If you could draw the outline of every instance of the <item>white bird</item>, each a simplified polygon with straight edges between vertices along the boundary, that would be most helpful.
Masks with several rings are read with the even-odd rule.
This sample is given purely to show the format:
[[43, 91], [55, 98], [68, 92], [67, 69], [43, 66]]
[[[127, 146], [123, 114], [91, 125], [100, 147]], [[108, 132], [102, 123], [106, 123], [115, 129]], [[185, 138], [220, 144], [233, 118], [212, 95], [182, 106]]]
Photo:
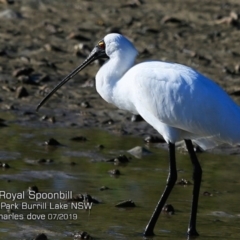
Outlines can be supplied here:
[[186, 145], [193, 165], [193, 178], [194, 182], [191, 214], [187, 233], [190, 236], [198, 235], [196, 228], [196, 223], [198, 200], [202, 174], [202, 170], [193, 148], [192, 141], [194, 141], [203, 148], [211, 148], [220, 143], [224, 143], [235, 144], [240, 143], [240, 110], [236, 103], [214, 82], [198, 72], [189, 67], [180, 64], [157, 61], [150, 61], [141, 63], [135, 65], [135, 60], [138, 53], [132, 43], [126, 38], [119, 34], [108, 34], [98, 43], [84, 62], [60, 82], [40, 103], [37, 108], [38, 110], [52, 94], [84, 68], [96, 59], [103, 58], [109, 58], [96, 74], [96, 87], [97, 91], [105, 101], [132, 113], [141, 115], [143, 119], [147, 122], [161, 134], [169, 146], [169, 174], [166, 187], [145, 229], [144, 234], [146, 236], [154, 235], [153, 230], [162, 209], [176, 181], [177, 177], [175, 154], [175, 143], [180, 140], [185, 140]]

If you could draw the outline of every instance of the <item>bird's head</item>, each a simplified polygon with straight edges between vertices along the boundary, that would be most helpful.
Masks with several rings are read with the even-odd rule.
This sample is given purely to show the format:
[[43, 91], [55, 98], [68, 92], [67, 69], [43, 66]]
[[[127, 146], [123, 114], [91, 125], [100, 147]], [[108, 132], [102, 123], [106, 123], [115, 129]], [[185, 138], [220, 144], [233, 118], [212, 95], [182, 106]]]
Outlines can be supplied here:
[[134, 60], [137, 53], [137, 52], [135, 48], [131, 42], [126, 38], [120, 34], [113, 33], [105, 36], [104, 39], [98, 42], [84, 62], [80, 65], [68, 75], [41, 101], [37, 107], [37, 111], [57, 90], [72, 78], [79, 72], [95, 60], [102, 58], [109, 58], [111, 59], [117, 56], [121, 58], [124, 54], [122, 53], [125, 53], [125, 57], [126, 56], [130, 55], [134, 57]]
[[105, 52], [107, 56], [111, 59], [115, 57], [120, 57], [121, 60], [124, 56], [134, 58], [134, 60], [137, 54], [137, 51], [134, 46], [127, 38], [120, 34], [115, 33], [111, 33], [111, 34], [106, 35], [102, 41], [105, 43]]

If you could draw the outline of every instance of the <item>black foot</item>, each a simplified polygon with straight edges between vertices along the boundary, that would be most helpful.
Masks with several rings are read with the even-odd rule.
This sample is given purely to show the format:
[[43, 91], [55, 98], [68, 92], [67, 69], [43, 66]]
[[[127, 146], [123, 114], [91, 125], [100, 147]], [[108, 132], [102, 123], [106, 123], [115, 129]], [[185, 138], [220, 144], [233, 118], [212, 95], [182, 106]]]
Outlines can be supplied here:
[[199, 236], [198, 231], [197, 233], [196, 229], [188, 229], [187, 234], [189, 236]]
[[155, 235], [153, 232], [153, 230], [147, 229], [146, 228], [143, 234], [144, 237], [150, 237]]

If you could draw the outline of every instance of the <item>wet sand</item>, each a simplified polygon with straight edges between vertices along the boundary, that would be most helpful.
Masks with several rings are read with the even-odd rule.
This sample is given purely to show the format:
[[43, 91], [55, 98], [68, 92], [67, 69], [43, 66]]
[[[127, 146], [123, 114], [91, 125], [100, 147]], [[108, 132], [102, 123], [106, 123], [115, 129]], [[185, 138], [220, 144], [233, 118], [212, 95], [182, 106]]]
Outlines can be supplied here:
[[1, 26], [0, 50], [1, 112], [13, 112], [17, 117], [17, 124], [49, 127], [61, 126], [98, 127], [119, 134], [130, 134], [144, 136], [148, 134], [159, 135], [145, 122], [131, 122], [132, 115], [104, 102], [96, 92], [94, 85], [94, 77], [102, 62], [94, 63], [69, 82], [36, 114], [35, 109], [38, 103], [53, 86], [83, 61], [95, 44], [109, 32], [120, 32], [133, 41], [139, 52], [138, 62], [151, 59], [155, 59], [185, 64], [198, 70], [218, 83], [239, 103], [240, 53], [239, 49], [240, 25], [239, 15], [240, 5], [237, 0], [216, 3], [209, 1], [161, 1], [157, 3], [153, 1], [113, 1], [109, 2], [89, 1], [23, 1], [13, 1], [15, 4], [0, 3], [0, 12]]
[[[44, 96], [64, 77], [82, 62], [97, 42], [110, 32], [120, 32], [133, 41], [139, 52], [137, 62], [153, 59], [180, 63], [193, 67], [222, 86], [235, 101], [240, 104], [240, 52], [239, 48], [240, 30], [240, 4], [238, 0], [231, 0], [223, 2], [185, 0], [187, 1], [94, 1], [30, 0], [14, 1], [0, 0], [0, 109], [1, 143], [0, 160], [10, 165], [9, 169], [3, 168], [0, 176], [2, 189], [6, 191], [26, 191], [28, 187], [36, 184], [42, 192], [51, 192], [61, 190], [69, 190], [79, 193], [87, 192], [99, 198], [103, 204], [95, 208], [90, 218], [87, 212], [80, 212], [78, 222], [31, 222], [2, 221], [2, 235], [16, 239], [23, 238], [32, 239], [43, 231], [51, 239], [73, 239], [73, 232], [85, 230], [95, 237], [102, 239], [138, 239], [164, 187], [168, 168], [166, 147], [164, 143], [152, 144], [145, 146], [152, 153], [139, 159], [129, 155], [126, 151], [138, 145], [143, 146], [143, 139], [149, 135], [159, 137], [158, 133], [147, 123], [134, 117], [130, 114], [104, 102], [97, 93], [94, 86], [94, 77], [102, 62], [95, 62], [75, 77], [55, 94], [39, 112], [35, 111], [37, 105]], [[204, 236], [215, 236], [226, 239], [231, 236], [239, 239], [238, 226], [238, 213], [239, 197], [237, 176], [239, 148], [221, 146], [210, 151], [216, 154], [202, 153], [199, 157], [205, 173], [200, 200], [199, 228]], [[184, 187], [178, 185], [175, 193], [170, 199], [176, 209], [176, 217], [163, 216], [157, 227], [157, 235], [177, 239], [186, 238], [183, 233], [188, 221], [192, 186]], [[177, 153], [179, 173], [179, 179], [191, 179], [191, 165], [183, 147], [179, 144], [180, 149]], [[134, 211], [116, 210], [114, 204], [134, 197], [137, 207]], [[120, 153], [131, 157], [130, 162], [120, 167], [104, 161], [116, 158]], [[59, 141], [60, 145], [48, 147], [44, 142], [53, 137]], [[118, 178], [109, 175], [109, 171], [116, 171], [117, 167], [121, 174]], [[109, 186], [110, 192], [106, 191], [99, 192], [99, 188], [104, 185]], [[80, 136], [86, 137], [86, 142], [82, 139], [75, 141], [69, 139]], [[230, 154], [228, 163], [223, 154]], [[210, 192], [207, 198], [202, 192]]]

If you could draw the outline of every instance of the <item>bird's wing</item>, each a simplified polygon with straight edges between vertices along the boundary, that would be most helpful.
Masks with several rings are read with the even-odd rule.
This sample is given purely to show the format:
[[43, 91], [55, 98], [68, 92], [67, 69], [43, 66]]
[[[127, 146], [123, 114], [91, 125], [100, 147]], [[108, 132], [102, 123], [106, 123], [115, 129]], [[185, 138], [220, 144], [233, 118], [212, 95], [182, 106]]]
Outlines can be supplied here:
[[[234, 143], [240, 141], [240, 130], [236, 134], [236, 129], [240, 122], [240, 113], [239, 108], [231, 99], [217, 84], [190, 68], [177, 64], [152, 62], [136, 65], [135, 74], [133, 82], [135, 89], [133, 99], [135, 105], [139, 113], [143, 115], [150, 114], [154, 120], [155, 126], [160, 122], [170, 127], [184, 131], [200, 137], [210, 137], [220, 141]], [[157, 129], [154, 125], [153, 127]]]

